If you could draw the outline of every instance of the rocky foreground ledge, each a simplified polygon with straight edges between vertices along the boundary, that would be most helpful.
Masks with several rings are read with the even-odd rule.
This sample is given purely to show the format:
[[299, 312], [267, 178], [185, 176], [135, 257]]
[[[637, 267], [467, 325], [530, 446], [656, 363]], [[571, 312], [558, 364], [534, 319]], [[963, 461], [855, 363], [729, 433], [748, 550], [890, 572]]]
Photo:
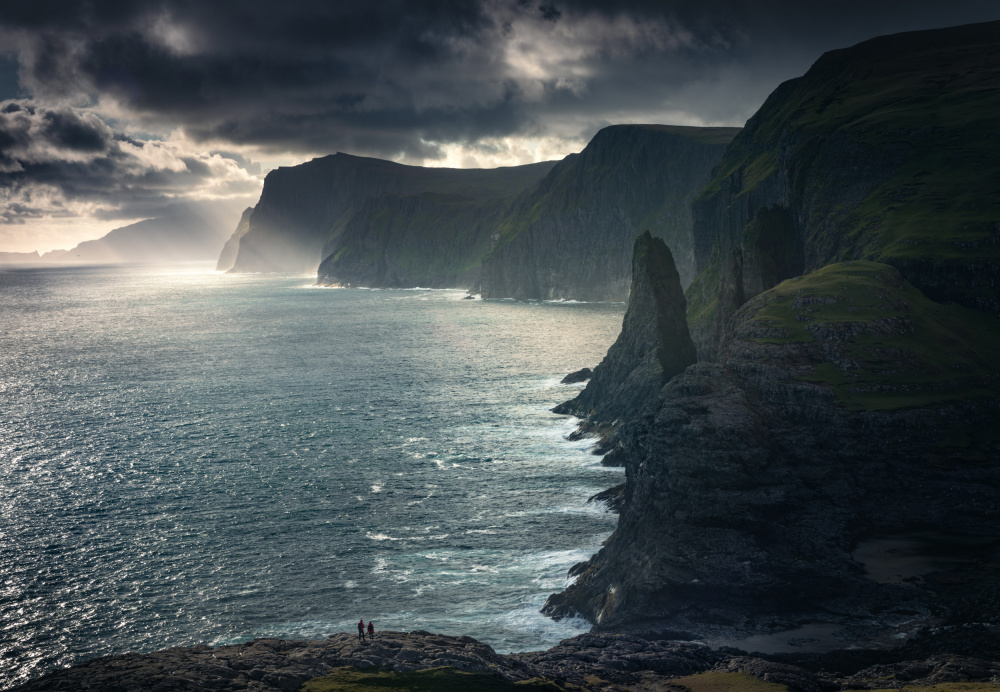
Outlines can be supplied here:
[[937, 655], [926, 659], [864, 665], [864, 657], [841, 651], [840, 673], [825, 669], [837, 658], [815, 659], [795, 665], [729, 648], [714, 649], [696, 642], [652, 641], [624, 634], [585, 634], [566, 640], [546, 651], [501, 655], [476, 639], [418, 632], [381, 632], [375, 642], [360, 642], [351, 634], [335, 634], [322, 641], [259, 639], [237, 645], [217, 647], [200, 646], [168, 649], [155, 652], [104, 657], [50, 673], [10, 691], [85, 690], [96, 692], [160, 692], [190, 690], [289, 692], [298, 690], [427, 689], [497, 690], [516, 689], [708, 692], [715, 690], [766, 692], [825, 692], [844, 689], [895, 689], [951, 683], [979, 683], [963, 686], [963, 691], [995, 689], [1000, 683], [1000, 663], [952, 655]]

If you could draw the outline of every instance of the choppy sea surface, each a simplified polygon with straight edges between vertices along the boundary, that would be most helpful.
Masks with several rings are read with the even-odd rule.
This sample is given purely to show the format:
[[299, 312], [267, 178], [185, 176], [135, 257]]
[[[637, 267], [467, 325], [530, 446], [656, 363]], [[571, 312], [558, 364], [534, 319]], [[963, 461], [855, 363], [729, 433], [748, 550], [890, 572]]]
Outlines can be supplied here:
[[596, 551], [617, 520], [587, 498], [621, 481], [620, 470], [602, 467], [585, 443], [565, 440], [575, 423], [548, 410], [580, 389], [558, 383], [564, 373], [598, 363], [619, 332], [624, 306], [466, 301], [461, 291], [318, 289], [308, 277], [218, 274], [202, 264], [183, 267], [0, 267], [0, 688], [96, 655], [204, 643], [219, 645], [258, 637], [321, 638], [371, 618], [379, 629], [419, 629], [475, 636], [502, 651], [540, 649], [587, 629], [583, 621], [552, 622], [538, 612], [547, 595], [566, 586], [566, 569]]

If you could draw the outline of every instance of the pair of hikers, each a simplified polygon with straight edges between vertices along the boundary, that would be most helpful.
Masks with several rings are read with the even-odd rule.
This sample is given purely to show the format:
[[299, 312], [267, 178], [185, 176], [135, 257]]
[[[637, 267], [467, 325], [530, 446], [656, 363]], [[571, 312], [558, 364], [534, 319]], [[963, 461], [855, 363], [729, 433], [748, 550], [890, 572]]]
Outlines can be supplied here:
[[[359, 641], [365, 641], [365, 624], [363, 618], [359, 620], [357, 625]], [[369, 620], [367, 627], [367, 633], [369, 641], [373, 641], [375, 630], [373, 622]]]

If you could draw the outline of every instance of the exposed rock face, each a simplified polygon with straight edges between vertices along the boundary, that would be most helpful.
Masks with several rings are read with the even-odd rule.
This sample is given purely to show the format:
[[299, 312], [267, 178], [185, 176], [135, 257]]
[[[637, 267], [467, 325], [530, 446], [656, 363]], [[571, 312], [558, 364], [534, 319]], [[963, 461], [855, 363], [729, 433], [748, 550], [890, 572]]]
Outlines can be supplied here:
[[343, 232], [322, 251], [325, 257], [318, 270], [318, 283], [391, 288], [413, 287], [446, 288], [454, 287], [471, 288], [478, 278], [481, 259], [488, 249], [489, 236], [510, 204], [509, 198], [484, 202], [476, 197], [458, 197], [427, 193], [407, 196], [388, 195], [366, 200], [345, 224]]
[[224, 245], [217, 262], [216, 271], [227, 271], [232, 268], [235, 263], [239, 247], [240, 239], [249, 231], [250, 225], [250, 218], [253, 212], [253, 207], [248, 207], [242, 214], [239, 222], [233, 233]]
[[[369, 264], [376, 266], [394, 250], [394, 241], [408, 231], [410, 221], [429, 228], [435, 225], [418, 215], [425, 213], [437, 213], [453, 204], [460, 208], [486, 207], [489, 214], [501, 200], [511, 199], [543, 178], [555, 162], [489, 170], [424, 168], [339, 153], [296, 166], [279, 168], [266, 176], [263, 192], [241, 241], [232, 272], [314, 272], [325, 257], [342, 252], [368, 257], [361, 267], [370, 276]], [[474, 234], [474, 230], [461, 225], [469, 218], [454, 219], [444, 216], [436, 219], [447, 226], [458, 226], [450, 237], [431, 236], [420, 248], [424, 259], [432, 259], [441, 248], [436, 241], [445, 242], [456, 234]], [[339, 275], [332, 264], [324, 280], [356, 283], [354, 274]], [[391, 223], [383, 226], [381, 220], [372, 216], [355, 218], [357, 214], [396, 214]], [[369, 248], [358, 242], [372, 243], [380, 252], [368, 258]], [[469, 246], [485, 249], [487, 241], [476, 239]], [[368, 239], [365, 231], [378, 233], [382, 236]], [[407, 258], [419, 265], [420, 256]], [[394, 208], [392, 198], [403, 198]], [[476, 256], [465, 263], [477, 263]]]
[[685, 300], [671, 251], [663, 241], [652, 237], [648, 231], [641, 234], [634, 242], [632, 266], [632, 289], [621, 332], [603, 360], [595, 369], [588, 385], [578, 396], [554, 409], [556, 413], [572, 414], [585, 419], [585, 425], [593, 427], [635, 417], [654, 399], [664, 383], [696, 361], [694, 346], [689, 335], [685, 315]]
[[886, 36], [823, 55], [804, 76], [779, 85], [731, 144], [715, 176], [693, 205], [695, 264], [700, 275], [688, 290], [690, 325], [701, 359], [715, 360], [725, 336], [725, 326], [742, 303], [783, 280], [843, 260], [866, 259], [893, 265], [929, 297], [1000, 314], [1000, 205], [993, 195], [993, 177], [1000, 172], [1000, 140], [995, 135], [995, 114], [1000, 107], [1000, 94], [993, 85], [1000, 76], [1000, 22]]
[[628, 297], [632, 240], [643, 228], [665, 241], [673, 252], [684, 287], [692, 280], [695, 271], [691, 202], [705, 184], [738, 128], [696, 128], [650, 125], [620, 125], [602, 129], [579, 155], [567, 157], [533, 190], [523, 196], [497, 230], [491, 254], [484, 261], [480, 288], [484, 298], [549, 299], [572, 299], [592, 301], [624, 301]]
[[567, 374], [561, 381], [562, 384], [572, 384], [586, 381], [590, 379], [593, 373], [590, 368], [583, 368], [583, 369]]
[[[936, 617], [965, 616], [972, 608], [966, 594], [975, 593], [976, 619], [1000, 623], [1000, 583], [988, 565], [1000, 558], [1000, 433], [1000, 389], [994, 344], [1000, 325], [996, 318], [931, 303], [887, 265], [860, 262], [837, 265], [785, 283], [750, 300], [738, 311], [717, 363], [699, 363], [670, 380], [644, 415], [624, 421], [616, 434], [616, 455], [626, 466], [625, 496], [618, 527], [596, 556], [571, 570], [578, 582], [548, 600], [544, 611], [553, 616], [583, 614], [600, 630], [682, 628], [711, 637], [789, 629], [799, 623], [820, 621], [840, 625], [845, 642], [891, 632], [906, 633]], [[858, 548], [881, 536], [913, 541], [924, 560], [938, 549], [929, 531], [945, 537], [953, 556], [906, 581], [884, 575], [886, 555], [864, 558]], [[955, 578], [963, 580], [962, 590], [942, 585]]]

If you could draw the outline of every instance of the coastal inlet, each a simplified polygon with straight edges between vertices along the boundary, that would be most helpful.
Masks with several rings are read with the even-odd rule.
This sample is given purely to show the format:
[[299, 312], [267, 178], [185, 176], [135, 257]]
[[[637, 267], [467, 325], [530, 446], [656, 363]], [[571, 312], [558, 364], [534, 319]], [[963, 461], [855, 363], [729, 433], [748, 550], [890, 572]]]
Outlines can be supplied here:
[[621, 481], [621, 470], [604, 468], [585, 443], [565, 440], [575, 421], [548, 411], [583, 386], [559, 384], [564, 374], [598, 362], [620, 329], [624, 305], [463, 301], [462, 291], [318, 289], [306, 278], [283, 275], [221, 275], [199, 265], [180, 271], [151, 268], [41, 268], [0, 270], [0, 409], [0, 688], [96, 655], [205, 643], [220, 646], [262, 636], [308, 638], [350, 629], [360, 616], [374, 621], [377, 629], [422, 629], [471, 635], [503, 651], [545, 648], [586, 628], [582, 621], [553, 622], [538, 612], [547, 595], [566, 587], [566, 568], [590, 556], [613, 529], [617, 518], [586, 498]]

